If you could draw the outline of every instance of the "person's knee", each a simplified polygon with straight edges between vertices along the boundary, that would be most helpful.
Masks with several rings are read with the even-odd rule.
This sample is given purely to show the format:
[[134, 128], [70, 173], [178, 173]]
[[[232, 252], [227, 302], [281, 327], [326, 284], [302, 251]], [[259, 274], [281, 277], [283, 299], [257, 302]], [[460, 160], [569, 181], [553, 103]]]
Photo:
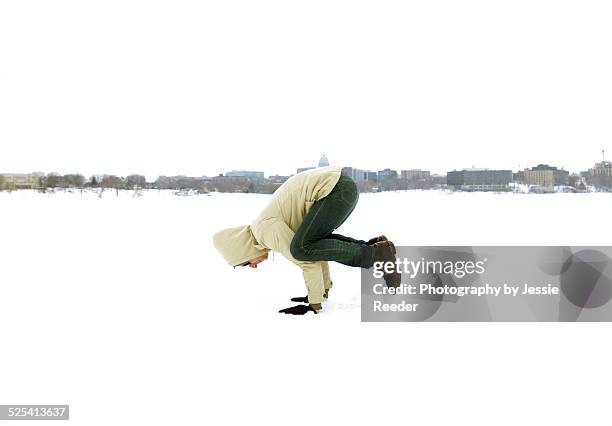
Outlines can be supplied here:
[[290, 245], [290, 252], [293, 257], [297, 260], [302, 260], [300, 261], [308, 260], [307, 257], [307, 251], [305, 246], [304, 245], [297, 242], [296, 239], [293, 239]]
[[357, 204], [359, 197], [359, 191], [355, 183], [352, 180], [342, 187], [341, 196], [342, 200], [348, 205], [351, 212]]

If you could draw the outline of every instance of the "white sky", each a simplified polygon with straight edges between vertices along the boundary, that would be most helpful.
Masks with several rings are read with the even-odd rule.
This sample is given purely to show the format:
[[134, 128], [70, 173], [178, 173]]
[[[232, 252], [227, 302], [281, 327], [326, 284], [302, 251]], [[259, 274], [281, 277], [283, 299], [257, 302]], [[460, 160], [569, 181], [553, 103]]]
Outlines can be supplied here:
[[440, 173], [469, 166], [518, 169], [544, 162], [574, 171], [584, 170], [601, 159], [601, 148], [612, 158], [612, 5], [605, 1], [343, 1], [124, 1], [4, 1], [0, 2], [0, 172], [14, 172], [145, 173], [148, 178], [163, 174], [211, 175], [233, 169], [252, 169], [281, 174], [293, 173], [297, 167], [313, 165], [324, 151], [333, 164], [369, 168], [424, 168]]

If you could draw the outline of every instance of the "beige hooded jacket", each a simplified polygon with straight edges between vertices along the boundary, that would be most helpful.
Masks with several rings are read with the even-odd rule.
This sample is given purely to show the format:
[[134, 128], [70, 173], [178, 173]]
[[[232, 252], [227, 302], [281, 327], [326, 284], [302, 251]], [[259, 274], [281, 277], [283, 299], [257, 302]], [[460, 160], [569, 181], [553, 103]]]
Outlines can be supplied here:
[[294, 175], [276, 190], [267, 206], [250, 226], [242, 226], [225, 229], [216, 233], [213, 238], [214, 245], [231, 266], [236, 266], [262, 255], [271, 250], [279, 252], [302, 269], [305, 282], [308, 292], [309, 303], [314, 305], [322, 303], [324, 291], [332, 286], [328, 263], [324, 261], [311, 262], [295, 260], [290, 252], [290, 245], [294, 235], [312, 206], [317, 201], [327, 196], [332, 190], [340, 178], [342, 168], [333, 166], [314, 169]]

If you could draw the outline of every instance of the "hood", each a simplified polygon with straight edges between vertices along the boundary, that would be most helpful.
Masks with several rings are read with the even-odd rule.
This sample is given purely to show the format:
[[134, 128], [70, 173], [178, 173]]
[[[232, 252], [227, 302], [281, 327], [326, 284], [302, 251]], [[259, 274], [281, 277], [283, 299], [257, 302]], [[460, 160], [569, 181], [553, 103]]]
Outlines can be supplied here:
[[213, 241], [215, 248], [219, 251], [230, 266], [237, 266], [243, 263], [258, 257], [269, 251], [262, 248], [252, 234], [250, 226], [239, 226], [222, 230], [214, 234]]

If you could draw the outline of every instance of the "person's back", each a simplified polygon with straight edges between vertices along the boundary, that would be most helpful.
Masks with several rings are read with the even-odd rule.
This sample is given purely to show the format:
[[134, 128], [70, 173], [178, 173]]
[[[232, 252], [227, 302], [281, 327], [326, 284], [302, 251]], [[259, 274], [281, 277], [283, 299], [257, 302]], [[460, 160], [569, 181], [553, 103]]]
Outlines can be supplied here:
[[292, 231], [296, 232], [308, 212], [314, 203], [328, 195], [333, 189], [337, 182], [341, 174], [341, 167], [329, 166], [310, 170], [302, 172], [291, 177], [276, 190], [267, 206], [253, 223], [255, 227], [257, 223], [269, 218], [276, 218], [282, 220]]

